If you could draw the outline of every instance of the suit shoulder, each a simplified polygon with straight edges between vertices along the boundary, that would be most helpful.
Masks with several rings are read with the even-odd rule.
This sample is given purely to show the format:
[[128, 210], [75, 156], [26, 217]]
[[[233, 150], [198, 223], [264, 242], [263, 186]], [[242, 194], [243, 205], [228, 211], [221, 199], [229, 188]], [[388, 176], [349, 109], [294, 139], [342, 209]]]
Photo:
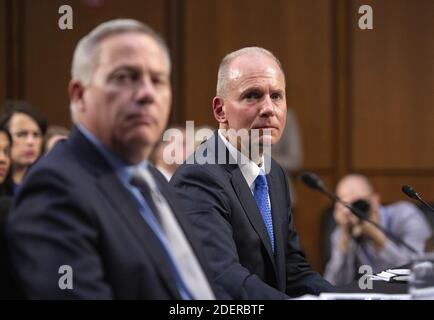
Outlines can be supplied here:
[[226, 179], [228, 174], [224, 168], [220, 165], [216, 164], [182, 164], [176, 171], [170, 182], [173, 186], [177, 184], [181, 181], [190, 180], [206, 181], [213, 182], [217, 183], [222, 182]]
[[41, 157], [29, 170], [23, 182], [23, 185], [40, 180], [44, 182], [54, 179], [68, 180], [75, 181], [79, 175], [80, 167], [78, 159], [70, 152], [64, 148], [56, 148], [56, 149]]

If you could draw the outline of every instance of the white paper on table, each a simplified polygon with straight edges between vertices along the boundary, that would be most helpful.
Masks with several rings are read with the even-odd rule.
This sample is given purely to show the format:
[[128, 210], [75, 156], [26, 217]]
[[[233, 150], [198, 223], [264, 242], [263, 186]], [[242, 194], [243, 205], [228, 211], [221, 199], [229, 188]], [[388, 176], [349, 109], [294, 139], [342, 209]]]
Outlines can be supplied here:
[[398, 281], [408, 281], [410, 277], [410, 273], [411, 273], [410, 269], [388, 269], [388, 270], [380, 272], [380, 273], [373, 275], [369, 276], [371, 280], [377, 280], [389, 282], [393, 280]]
[[386, 270], [386, 272], [391, 273], [398, 275], [410, 275], [411, 271], [410, 269], [390, 269]]

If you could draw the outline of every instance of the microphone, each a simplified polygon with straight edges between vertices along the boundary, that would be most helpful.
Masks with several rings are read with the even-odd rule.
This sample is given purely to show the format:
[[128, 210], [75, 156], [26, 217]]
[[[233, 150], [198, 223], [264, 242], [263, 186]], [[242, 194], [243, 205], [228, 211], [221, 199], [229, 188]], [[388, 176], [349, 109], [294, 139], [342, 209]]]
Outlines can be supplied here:
[[315, 173], [306, 171], [301, 174], [301, 178], [302, 182], [312, 189], [319, 191], [324, 194], [333, 201], [340, 201], [336, 195], [328, 191], [325, 187], [322, 181]]
[[421, 203], [432, 212], [434, 213], [434, 208], [431, 206], [421, 198], [417, 192], [409, 185], [403, 185], [402, 188], [403, 193], [407, 195], [410, 198], [415, 199]]
[[325, 188], [322, 181], [321, 181], [317, 175], [311, 172], [303, 172], [301, 176], [301, 180], [308, 186], [313, 189], [321, 191], [325, 191]]
[[397, 237], [381, 226], [368, 218], [366, 212], [364, 212], [364, 208], [365, 210], [364, 204], [358, 203], [349, 204], [343, 201], [335, 194], [327, 190], [324, 185], [320, 178], [315, 174], [311, 172], [303, 172], [301, 175], [302, 182], [312, 189], [319, 191], [325, 195], [332, 200], [337, 202], [341, 204], [351, 211], [351, 212], [361, 220], [366, 222], [372, 225], [382, 232], [386, 237], [395, 243], [403, 246], [413, 253], [418, 254], [417, 250], [416, 250], [401, 239]]

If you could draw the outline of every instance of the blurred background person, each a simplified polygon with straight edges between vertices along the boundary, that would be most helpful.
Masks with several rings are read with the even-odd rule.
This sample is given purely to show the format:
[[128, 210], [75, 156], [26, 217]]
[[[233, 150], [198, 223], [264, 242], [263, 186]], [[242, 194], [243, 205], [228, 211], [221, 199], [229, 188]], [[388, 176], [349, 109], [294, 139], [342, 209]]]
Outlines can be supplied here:
[[[398, 267], [410, 262], [413, 253], [403, 246], [395, 243], [389, 239], [378, 229], [372, 225], [359, 219], [341, 204], [335, 204], [334, 217], [337, 225], [331, 236], [331, 257], [326, 267], [324, 276], [327, 280], [336, 285], [343, 285], [357, 279], [359, 266], [368, 265], [372, 267], [374, 273], [391, 268]], [[424, 252], [426, 240], [431, 236], [432, 231], [423, 214], [416, 206], [409, 202], [402, 201], [385, 206], [381, 204], [379, 194], [375, 192], [369, 180], [364, 176], [357, 174], [350, 174], [343, 177], [337, 185], [336, 194], [345, 202], [350, 203], [359, 208], [370, 219], [406, 243], [420, 253]]]
[[12, 198], [10, 192], [6, 187], [6, 180], [10, 178], [10, 150], [12, 142], [12, 139], [7, 129], [0, 123], [0, 299], [13, 298], [17, 297], [13, 293], [14, 286], [10, 271], [10, 266], [6, 255], [7, 249], [5, 238], [5, 228], [6, 222], [12, 202]]
[[182, 127], [173, 127], [166, 129], [164, 136], [155, 147], [151, 156], [151, 161], [158, 170], [162, 173], [165, 178], [169, 181], [176, 170], [192, 152], [191, 147], [187, 147], [186, 130]]
[[12, 138], [11, 157], [11, 180], [7, 183], [13, 195], [15, 195], [29, 167], [40, 157], [42, 150], [43, 137], [46, 131], [47, 123], [44, 118], [36, 112], [34, 108], [29, 103], [22, 101], [7, 101], [3, 108], [3, 112], [0, 123], [4, 123]]
[[167, 129], [166, 132], [167, 139], [162, 138], [162, 139], [155, 148], [151, 157], [151, 161], [154, 165], [165, 177], [169, 181], [176, 170], [193, 152], [201, 143], [213, 135], [214, 129], [210, 126], [202, 126], [196, 127], [188, 133], [182, 126], [176, 126]]
[[7, 187], [7, 182], [10, 178], [10, 151], [12, 143], [12, 139], [8, 131], [4, 126], [0, 124], [0, 226], [2, 237], [3, 235], [3, 231], [4, 223], [8, 214], [11, 203], [11, 190]]
[[296, 198], [293, 186], [291, 180], [294, 179], [297, 173], [302, 167], [303, 156], [302, 139], [297, 118], [294, 112], [291, 108], [288, 107], [285, 128], [280, 141], [274, 145], [272, 145], [272, 156], [282, 167], [287, 175], [290, 186], [290, 194], [292, 202], [293, 210], [296, 202]]
[[58, 141], [62, 140], [67, 138], [69, 134], [69, 130], [66, 128], [61, 126], [53, 125], [54, 126], [49, 126], [45, 135], [44, 142], [44, 152], [47, 153], [51, 150]]
[[4, 126], [0, 124], [0, 197], [6, 196], [10, 196], [9, 192], [6, 187], [5, 183], [7, 178], [10, 178], [9, 172], [10, 166], [10, 150], [12, 143], [12, 139], [9, 132]]

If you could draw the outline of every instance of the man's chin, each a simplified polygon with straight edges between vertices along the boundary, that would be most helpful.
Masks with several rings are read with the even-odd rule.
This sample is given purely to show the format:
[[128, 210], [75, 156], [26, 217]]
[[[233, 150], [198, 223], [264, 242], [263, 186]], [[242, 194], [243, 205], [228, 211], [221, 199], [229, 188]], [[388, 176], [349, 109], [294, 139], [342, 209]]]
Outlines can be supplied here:
[[153, 146], [154, 145], [159, 141], [161, 134], [157, 134], [156, 130], [155, 128], [151, 128], [147, 126], [142, 126], [136, 128], [128, 133], [124, 135], [123, 140], [126, 145], [134, 144], [135, 145], [149, 146], [149, 145]]
[[118, 148], [115, 149], [115, 153], [116, 153], [122, 158], [126, 160], [132, 164], [136, 164], [144, 160], [147, 160], [152, 150], [152, 146], [146, 141], [140, 140], [134, 139], [136, 140], [131, 140], [125, 143], [120, 144]]

